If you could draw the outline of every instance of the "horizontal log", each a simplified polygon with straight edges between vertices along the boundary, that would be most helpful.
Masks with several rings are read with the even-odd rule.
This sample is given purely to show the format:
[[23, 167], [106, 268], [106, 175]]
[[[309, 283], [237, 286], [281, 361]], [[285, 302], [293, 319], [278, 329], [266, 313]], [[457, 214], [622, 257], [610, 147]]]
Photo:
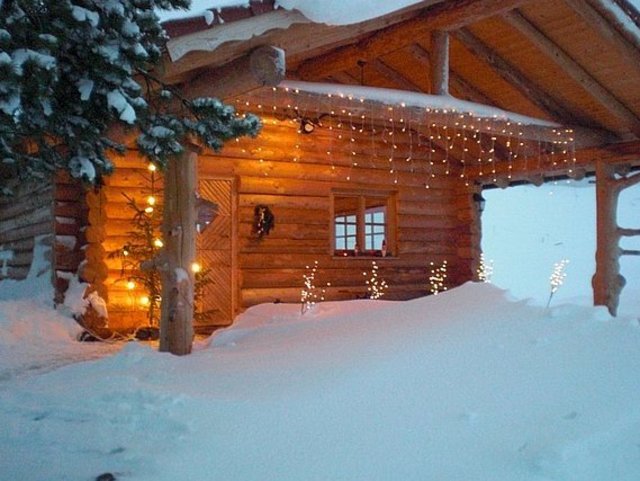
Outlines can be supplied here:
[[259, 204], [267, 205], [274, 209], [284, 208], [303, 209], [316, 208], [328, 212], [330, 207], [330, 198], [327, 196], [298, 196], [267, 195], [253, 194], [239, 194], [238, 199], [239, 207], [245, 207], [250, 206], [254, 207]]
[[[330, 221], [329, 210], [306, 208], [288, 208], [274, 205], [269, 207], [275, 216], [276, 227], [282, 224], [305, 224], [310, 225], [317, 224], [326, 227]], [[238, 218], [240, 222], [249, 222], [253, 223], [254, 219], [254, 210], [255, 206], [250, 207], [242, 207], [238, 209]]]
[[52, 205], [49, 204], [27, 212], [20, 216], [0, 222], [0, 236], [14, 230], [23, 228], [27, 226], [44, 222], [52, 217]]
[[[241, 306], [246, 307], [261, 303], [277, 302], [300, 303], [300, 288], [264, 288], [260, 289], [241, 289]], [[361, 298], [366, 297], [367, 291], [366, 286], [354, 285], [356, 286], [327, 287], [325, 293], [325, 300], [343, 300]], [[406, 284], [404, 285], [391, 285], [384, 293], [394, 294], [404, 292], [402, 291], [423, 292], [425, 296], [428, 292], [427, 286], [412, 284]]]
[[435, 178], [431, 178], [429, 173], [402, 160], [391, 162], [387, 160], [379, 168], [373, 169], [360, 161], [357, 166], [352, 165], [350, 158], [343, 166], [336, 162], [332, 165], [331, 161], [324, 158], [319, 161], [312, 160], [301, 162], [265, 160], [263, 161], [246, 159], [238, 160], [226, 158], [220, 158], [217, 162], [201, 165], [199, 171], [202, 178], [214, 178], [222, 176], [239, 176], [243, 177], [295, 179], [301, 181], [321, 181], [354, 182], [392, 185], [397, 184], [409, 186], [423, 186], [427, 181], [435, 187], [446, 188], [459, 182], [458, 178], [452, 175], [448, 176], [440, 175]]
[[[278, 224], [272, 229], [268, 235], [263, 237], [261, 242], [266, 245], [271, 239], [310, 240], [329, 240], [329, 219], [326, 219], [325, 228], [319, 227], [313, 224]], [[241, 222], [238, 227], [238, 235], [242, 238], [256, 237], [253, 231], [254, 227], [252, 223]]]
[[21, 280], [26, 279], [28, 275], [30, 270], [30, 266], [21, 266], [19, 267], [8, 267], [7, 271], [7, 275], [8, 276], [4, 277], [0, 274], [0, 280], [5, 279]]
[[397, 223], [398, 229], [411, 228], [456, 228], [459, 224], [458, 220], [454, 217], [450, 216], [424, 215], [397, 215]]
[[[382, 267], [390, 263], [394, 268], [413, 267], [425, 265], [430, 261], [421, 254], [409, 254], [398, 257], [390, 257], [386, 258], [361, 256], [357, 257], [333, 257], [329, 254], [323, 256], [306, 254], [290, 254], [286, 253], [276, 256], [265, 256], [259, 253], [239, 253], [238, 258], [238, 266], [242, 269], [270, 269], [293, 268], [303, 269], [317, 260], [321, 268], [365, 269], [371, 265], [373, 259]], [[443, 256], [451, 266], [457, 262], [456, 256]]]
[[32, 224], [0, 234], [0, 246], [10, 242], [28, 239], [41, 235], [51, 234], [53, 230], [53, 224], [51, 219], [34, 224]]
[[[291, 287], [302, 289], [304, 285], [303, 277], [308, 271], [301, 269], [282, 269], [272, 272], [264, 270], [244, 270], [242, 289], [278, 287]], [[321, 287], [330, 282], [333, 287], [361, 285], [366, 287], [365, 280], [369, 280], [369, 275], [365, 276], [362, 272], [371, 273], [371, 264], [363, 269], [352, 268], [348, 269], [330, 269], [322, 268], [317, 270], [315, 277], [316, 285]], [[422, 268], [407, 267], [398, 269], [390, 267], [378, 270], [378, 278], [390, 284], [422, 283], [427, 284], [430, 270], [426, 266]]]

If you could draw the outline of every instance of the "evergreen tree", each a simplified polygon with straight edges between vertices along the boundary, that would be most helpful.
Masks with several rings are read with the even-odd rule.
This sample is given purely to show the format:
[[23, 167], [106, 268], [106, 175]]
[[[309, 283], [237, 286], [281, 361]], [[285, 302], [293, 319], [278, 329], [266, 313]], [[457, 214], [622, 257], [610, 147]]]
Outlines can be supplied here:
[[[111, 128], [118, 125], [136, 130], [139, 150], [162, 169], [170, 156], [182, 153], [186, 141], [196, 140], [214, 149], [219, 149], [225, 140], [243, 135], [256, 135], [260, 125], [256, 116], [238, 117], [232, 108], [213, 98], [186, 99], [153, 75], [153, 68], [160, 60], [163, 46], [167, 39], [153, 9], [188, 8], [190, 0], [0, 0], [0, 165], [22, 178], [39, 177], [59, 169], [67, 170], [72, 176], [95, 184], [114, 169], [108, 153], [121, 152], [125, 149], [111, 133]], [[10, 193], [5, 185], [0, 184], [0, 192]]]

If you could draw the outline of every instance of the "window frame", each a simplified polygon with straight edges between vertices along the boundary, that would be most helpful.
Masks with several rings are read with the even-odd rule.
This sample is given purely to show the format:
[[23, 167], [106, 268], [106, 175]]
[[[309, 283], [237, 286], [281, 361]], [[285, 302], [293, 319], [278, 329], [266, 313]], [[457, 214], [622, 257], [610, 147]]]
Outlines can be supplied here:
[[[367, 249], [367, 237], [376, 238], [375, 225], [381, 225], [371, 222], [367, 223], [366, 214], [380, 211], [384, 211], [384, 239], [386, 243], [386, 257], [397, 257], [396, 224], [396, 213], [397, 191], [364, 189], [333, 189], [331, 193], [330, 206], [330, 253], [334, 258], [355, 257], [382, 257], [382, 249]], [[357, 199], [356, 226], [356, 241], [358, 246], [362, 246], [357, 253], [352, 249], [338, 249], [338, 240], [342, 238], [348, 239], [349, 235], [346, 231], [344, 236], [337, 234], [337, 219], [342, 213], [336, 213], [336, 198], [351, 197]], [[367, 208], [367, 200], [384, 200], [384, 205]], [[367, 233], [367, 226], [372, 226], [372, 233]], [[348, 217], [351, 213], [344, 213], [343, 217]], [[346, 242], [343, 246], [349, 246]]]

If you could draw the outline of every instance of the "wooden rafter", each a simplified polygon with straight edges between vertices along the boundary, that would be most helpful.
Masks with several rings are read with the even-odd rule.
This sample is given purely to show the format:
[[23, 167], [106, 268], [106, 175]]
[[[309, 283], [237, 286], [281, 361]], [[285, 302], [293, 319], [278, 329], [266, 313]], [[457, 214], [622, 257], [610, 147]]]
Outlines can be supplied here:
[[345, 71], [354, 66], [358, 60], [370, 60], [408, 46], [417, 40], [427, 38], [432, 30], [454, 30], [492, 16], [502, 14], [515, 9], [529, 0], [446, 0], [426, 9], [419, 15], [411, 19], [380, 30], [365, 40], [340, 48], [328, 54], [303, 62], [298, 70], [302, 79], [311, 80], [323, 77], [335, 71]]
[[575, 60], [521, 14], [514, 11], [505, 15], [505, 20], [528, 39], [541, 51], [557, 64], [570, 76], [582, 86], [584, 90], [600, 103], [612, 114], [622, 121], [628, 129], [640, 138], [640, 119], [617, 98], [601, 84]]
[[587, 0], [588, 3], [601, 15], [609, 20], [609, 21], [616, 29], [620, 33], [638, 50], [640, 50], [640, 27], [637, 22], [630, 18], [628, 13], [616, 2], [611, 0]]
[[545, 91], [530, 80], [515, 66], [504, 59], [467, 29], [463, 28], [456, 31], [454, 35], [463, 45], [468, 50], [481, 60], [490, 66], [501, 77], [520, 92], [538, 108], [549, 115], [551, 119], [560, 122], [581, 125], [588, 125], [592, 122], [585, 116], [577, 116], [562, 105]]
[[640, 73], [640, 51], [633, 45], [604, 17], [596, 10], [583, 0], [565, 0], [566, 3], [575, 11], [601, 36], [607, 39], [624, 58], [629, 67], [636, 69], [636, 72]]
[[379, 59], [375, 59], [370, 62], [370, 64], [373, 68], [389, 80], [393, 82], [399, 88], [409, 91], [419, 92], [423, 90], [411, 81]]

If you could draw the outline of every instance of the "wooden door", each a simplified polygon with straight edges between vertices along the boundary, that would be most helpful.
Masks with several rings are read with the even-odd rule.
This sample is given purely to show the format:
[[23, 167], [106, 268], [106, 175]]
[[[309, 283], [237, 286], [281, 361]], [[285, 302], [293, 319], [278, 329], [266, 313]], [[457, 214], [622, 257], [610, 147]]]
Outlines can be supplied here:
[[197, 311], [204, 314], [203, 319], [195, 318], [194, 323], [194, 328], [202, 330], [207, 327], [221, 326], [228, 325], [232, 322], [235, 310], [236, 297], [235, 276], [235, 253], [234, 228], [235, 206], [234, 187], [232, 179], [208, 179], [199, 181], [199, 193], [202, 198], [214, 202], [218, 207], [216, 217], [198, 237], [197, 248], [197, 258], [202, 267], [207, 279], [202, 289], [202, 298], [198, 300]]

